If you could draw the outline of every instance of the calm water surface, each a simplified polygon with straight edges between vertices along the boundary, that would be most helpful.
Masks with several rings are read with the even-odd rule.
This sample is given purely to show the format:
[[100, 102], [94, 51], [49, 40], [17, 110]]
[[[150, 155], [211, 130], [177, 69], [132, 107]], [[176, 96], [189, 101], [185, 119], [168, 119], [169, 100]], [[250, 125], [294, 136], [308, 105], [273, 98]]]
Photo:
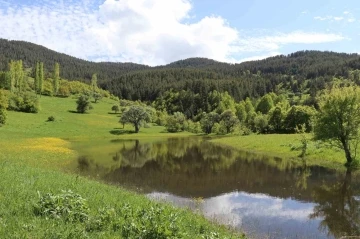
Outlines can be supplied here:
[[261, 156], [218, 146], [200, 138], [172, 138], [167, 140], [155, 141], [129, 140], [117, 140], [88, 146], [84, 143], [75, 143], [80, 156], [77, 160], [76, 166], [79, 173], [95, 177], [108, 182], [139, 191], [157, 200], [165, 200], [180, 206], [188, 207], [201, 212], [207, 217], [246, 232], [248, 236], [255, 238], [339, 238], [345, 235], [360, 235], [360, 180], [359, 173], [348, 171], [342, 173], [320, 167], [313, 167], [307, 166], [305, 161], [299, 160], [292, 161]]

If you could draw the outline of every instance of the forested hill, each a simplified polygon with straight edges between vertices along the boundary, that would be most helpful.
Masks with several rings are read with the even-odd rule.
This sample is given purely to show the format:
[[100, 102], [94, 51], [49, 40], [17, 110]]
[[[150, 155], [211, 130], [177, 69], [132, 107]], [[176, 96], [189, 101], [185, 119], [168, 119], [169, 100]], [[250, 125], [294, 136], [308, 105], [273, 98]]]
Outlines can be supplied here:
[[235, 64], [224, 63], [204, 58], [191, 58], [174, 62], [163, 66], [152, 67], [131, 63], [113, 63], [107, 62], [97, 63], [83, 60], [53, 51], [38, 45], [21, 41], [11, 41], [0, 39], [0, 70], [6, 70], [9, 60], [23, 60], [25, 67], [33, 67], [37, 61], [44, 62], [46, 72], [51, 73], [55, 62], [61, 63], [61, 77], [69, 80], [90, 79], [93, 73], [97, 73], [100, 85], [114, 94], [126, 99], [137, 100], [153, 100], [169, 89], [180, 90], [189, 90], [203, 95], [212, 90], [227, 91], [236, 99], [240, 100], [247, 96], [254, 97], [262, 96], [268, 92], [282, 90], [294, 93], [313, 93], [325, 87], [327, 82], [331, 81], [334, 77], [343, 78], [349, 78], [352, 71], [360, 68], [360, 56], [356, 54], [350, 54], [330, 52], [310, 51], [300, 51], [286, 56], [282, 55], [268, 58], [263, 60], [246, 62]]
[[71, 80], [88, 79], [90, 80], [93, 73], [97, 73], [100, 80], [107, 80], [114, 79], [123, 74], [133, 71], [141, 70], [149, 68], [148, 66], [132, 63], [117, 63], [107, 62], [95, 63], [77, 58], [51, 50], [42, 46], [27, 42], [21, 41], [9, 41], [4, 39], [0, 39], [0, 71], [7, 70], [9, 60], [23, 60], [24, 66], [25, 68], [29, 68], [35, 66], [37, 61], [44, 62], [45, 72], [50, 72], [53, 70], [55, 62], [59, 63], [61, 67], [61, 77]]

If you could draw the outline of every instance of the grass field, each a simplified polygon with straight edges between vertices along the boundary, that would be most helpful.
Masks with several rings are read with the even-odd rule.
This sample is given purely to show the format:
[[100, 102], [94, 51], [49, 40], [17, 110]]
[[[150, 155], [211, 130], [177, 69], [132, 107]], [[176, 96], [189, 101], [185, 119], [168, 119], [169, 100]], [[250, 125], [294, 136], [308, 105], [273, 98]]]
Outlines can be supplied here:
[[[232, 136], [213, 139], [212, 142], [228, 146], [247, 151], [277, 157], [293, 159], [300, 159], [299, 156], [301, 153], [300, 146], [301, 148], [301, 136], [298, 134], [279, 134], [259, 135], [240, 136]], [[346, 170], [344, 165], [346, 161], [343, 151], [333, 147], [328, 147], [325, 145], [318, 142], [311, 141], [312, 135], [307, 134], [308, 142], [305, 158], [308, 165], [317, 165], [340, 170]]]
[[[100, 139], [134, 138], [135, 136], [126, 132], [133, 129], [129, 126], [122, 130], [118, 116], [110, 112], [111, 106], [116, 102], [106, 99], [94, 105], [94, 109], [88, 114], [77, 114], [72, 112], [76, 108], [75, 99], [71, 98], [64, 99], [43, 97], [40, 99], [42, 111], [37, 114], [30, 114], [14, 112], [9, 112], [8, 124], [0, 128], [0, 173], [1, 177], [0, 192], [0, 238], [139, 238], [140, 233], [145, 238], [212, 238], [237, 238], [241, 236], [226, 228], [212, 223], [206, 220], [201, 216], [182, 209], [177, 209], [167, 205], [153, 202], [143, 196], [123, 189], [62, 172], [77, 156], [77, 152], [73, 148], [71, 142], [94, 144]], [[188, 133], [174, 134], [165, 133], [163, 127], [142, 128], [135, 138], [143, 138], [147, 140], [155, 139], [159, 137], [188, 136]], [[61, 190], [70, 190], [74, 193], [81, 195], [73, 199]], [[55, 116], [55, 122], [46, 122], [49, 116]], [[83, 220], [75, 220], [72, 215], [82, 215]], [[34, 209], [39, 207], [45, 209], [41, 213]], [[82, 199], [86, 200], [85, 204], [81, 205]], [[47, 197], [43, 197], [47, 193], [52, 193]], [[49, 205], [54, 207], [49, 211]], [[51, 203], [45, 200], [55, 201]]]

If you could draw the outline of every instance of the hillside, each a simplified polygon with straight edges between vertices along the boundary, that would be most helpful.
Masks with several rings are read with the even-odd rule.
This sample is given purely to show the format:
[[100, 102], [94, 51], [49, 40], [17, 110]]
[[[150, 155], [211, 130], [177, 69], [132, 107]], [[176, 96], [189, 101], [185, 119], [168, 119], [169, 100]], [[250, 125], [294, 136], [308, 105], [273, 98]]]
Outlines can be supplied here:
[[25, 67], [32, 67], [39, 61], [43, 61], [48, 75], [52, 71], [54, 62], [59, 62], [61, 67], [61, 77], [69, 80], [90, 79], [92, 74], [97, 72], [100, 86], [108, 90], [112, 93], [122, 98], [134, 100], [153, 100], [169, 89], [182, 90], [189, 90], [195, 93], [203, 94], [213, 90], [228, 91], [237, 101], [249, 97], [259, 97], [271, 91], [281, 90], [295, 93], [309, 93], [314, 94], [325, 87], [327, 82], [331, 81], [334, 76], [348, 78], [350, 72], [356, 69], [360, 69], [360, 56], [356, 54], [314, 51], [301, 51], [290, 54], [272, 57], [262, 60], [232, 64], [220, 62], [204, 58], [192, 58], [181, 60], [162, 66], [151, 67], [132, 63], [117, 63], [105, 62], [97, 63], [83, 60], [53, 51], [35, 44], [19, 41], [9, 41], [0, 39], [0, 70], [5, 70], [10, 59], [23, 59]]
[[71, 80], [86, 79], [91, 79], [92, 73], [97, 73], [100, 80], [108, 80], [113, 79], [120, 75], [133, 71], [147, 69], [148, 66], [132, 63], [118, 63], [106, 62], [96, 63], [84, 60], [54, 51], [39, 45], [22, 41], [11, 41], [0, 39], [0, 70], [7, 70], [7, 65], [10, 60], [23, 60], [25, 67], [33, 67], [36, 63], [38, 61], [44, 62], [46, 72], [51, 72], [56, 61], [61, 65], [61, 77]]

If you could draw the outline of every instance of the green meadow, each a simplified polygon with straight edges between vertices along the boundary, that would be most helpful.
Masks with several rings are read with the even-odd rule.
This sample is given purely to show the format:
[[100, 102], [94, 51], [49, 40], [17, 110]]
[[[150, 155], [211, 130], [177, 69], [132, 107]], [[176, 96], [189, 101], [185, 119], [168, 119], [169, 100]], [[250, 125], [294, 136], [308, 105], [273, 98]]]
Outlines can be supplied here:
[[[117, 187], [108, 185], [69, 173], [70, 166], [79, 153], [73, 148], [74, 142], [85, 147], [96, 145], [98, 140], [105, 139], [134, 138], [135, 136], [129, 133], [132, 129], [129, 125], [124, 128], [118, 123], [119, 119], [118, 114], [113, 114], [110, 109], [116, 102], [105, 98], [100, 102], [94, 105], [94, 109], [87, 114], [78, 114], [74, 112], [76, 106], [74, 98], [54, 98], [42, 96], [40, 100], [41, 110], [38, 114], [31, 114], [15, 112], [8, 112], [8, 124], [0, 128], [0, 173], [1, 177], [0, 192], [0, 238], [140, 238], [214, 238], [238, 238], [242, 236], [224, 227], [208, 221], [204, 217], [185, 209], [178, 209], [164, 203], [156, 203], [139, 194]], [[135, 138], [143, 138], [147, 140], [154, 140], [160, 137], [171, 137], [176, 135], [164, 132], [164, 128], [155, 126], [150, 128], [142, 128]], [[49, 116], [56, 117], [54, 122], [47, 122]], [[189, 133], [180, 133], [175, 136], [189, 136]]]
[[[280, 157], [286, 159], [300, 160], [301, 148], [302, 147], [301, 140], [302, 135], [296, 134], [276, 134], [260, 135], [252, 134], [254, 135], [242, 136], [231, 136], [218, 138], [211, 140], [214, 143], [236, 148], [255, 153], [261, 154], [274, 157]], [[312, 134], [304, 134], [308, 141], [306, 152], [304, 158], [306, 161], [307, 165], [316, 165], [343, 171], [347, 169], [344, 165], [346, 161], [345, 156], [343, 151], [325, 144], [312, 140]]]
[[[86, 114], [75, 113], [75, 98], [44, 97], [40, 98], [41, 112], [34, 114], [8, 112], [8, 122], [4, 127], [0, 127], [0, 172], [1, 176], [0, 193], [0, 238], [139, 238], [140, 233], [145, 233], [143, 238], [237, 238], [244, 237], [227, 228], [208, 221], [201, 216], [184, 209], [178, 209], [166, 204], [153, 202], [141, 195], [124, 189], [70, 174], [79, 149], [86, 149], [89, 153], [96, 144], [114, 139], [138, 139], [149, 141], [170, 137], [184, 137], [194, 135], [186, 132], [173, 134], [166, 132], [164, 127], [156, 126], [140, 129], [140, 133], [135, 135], [130, 132], [134, 129], [129, 125], [123, 127], [119, 122], [119, 114], [111, 113], [111, 108], [116, 102], [107, 98], [94, 105], [94, 109]], [[235, 148], [278, 157], [299, 159], [300, 135], [291, 134], [287, 135], [261, 135], [214, 137], [211, 142]], [[316, 142], [309, 141], [305, 157], [309, 165], [320, 165], [333, 168], [342, 169], [345, 160], [342, 152], [328, 148]], [[58, 202], [66, 208], [59, 213], [40, 208]], [[55, 118], [54, 122], [47, 122], [49, 115]], [[79, 219], [77, 215], [84, 215], [85, 219]], [[66, 193], [69, 189], [73, 193]]]

